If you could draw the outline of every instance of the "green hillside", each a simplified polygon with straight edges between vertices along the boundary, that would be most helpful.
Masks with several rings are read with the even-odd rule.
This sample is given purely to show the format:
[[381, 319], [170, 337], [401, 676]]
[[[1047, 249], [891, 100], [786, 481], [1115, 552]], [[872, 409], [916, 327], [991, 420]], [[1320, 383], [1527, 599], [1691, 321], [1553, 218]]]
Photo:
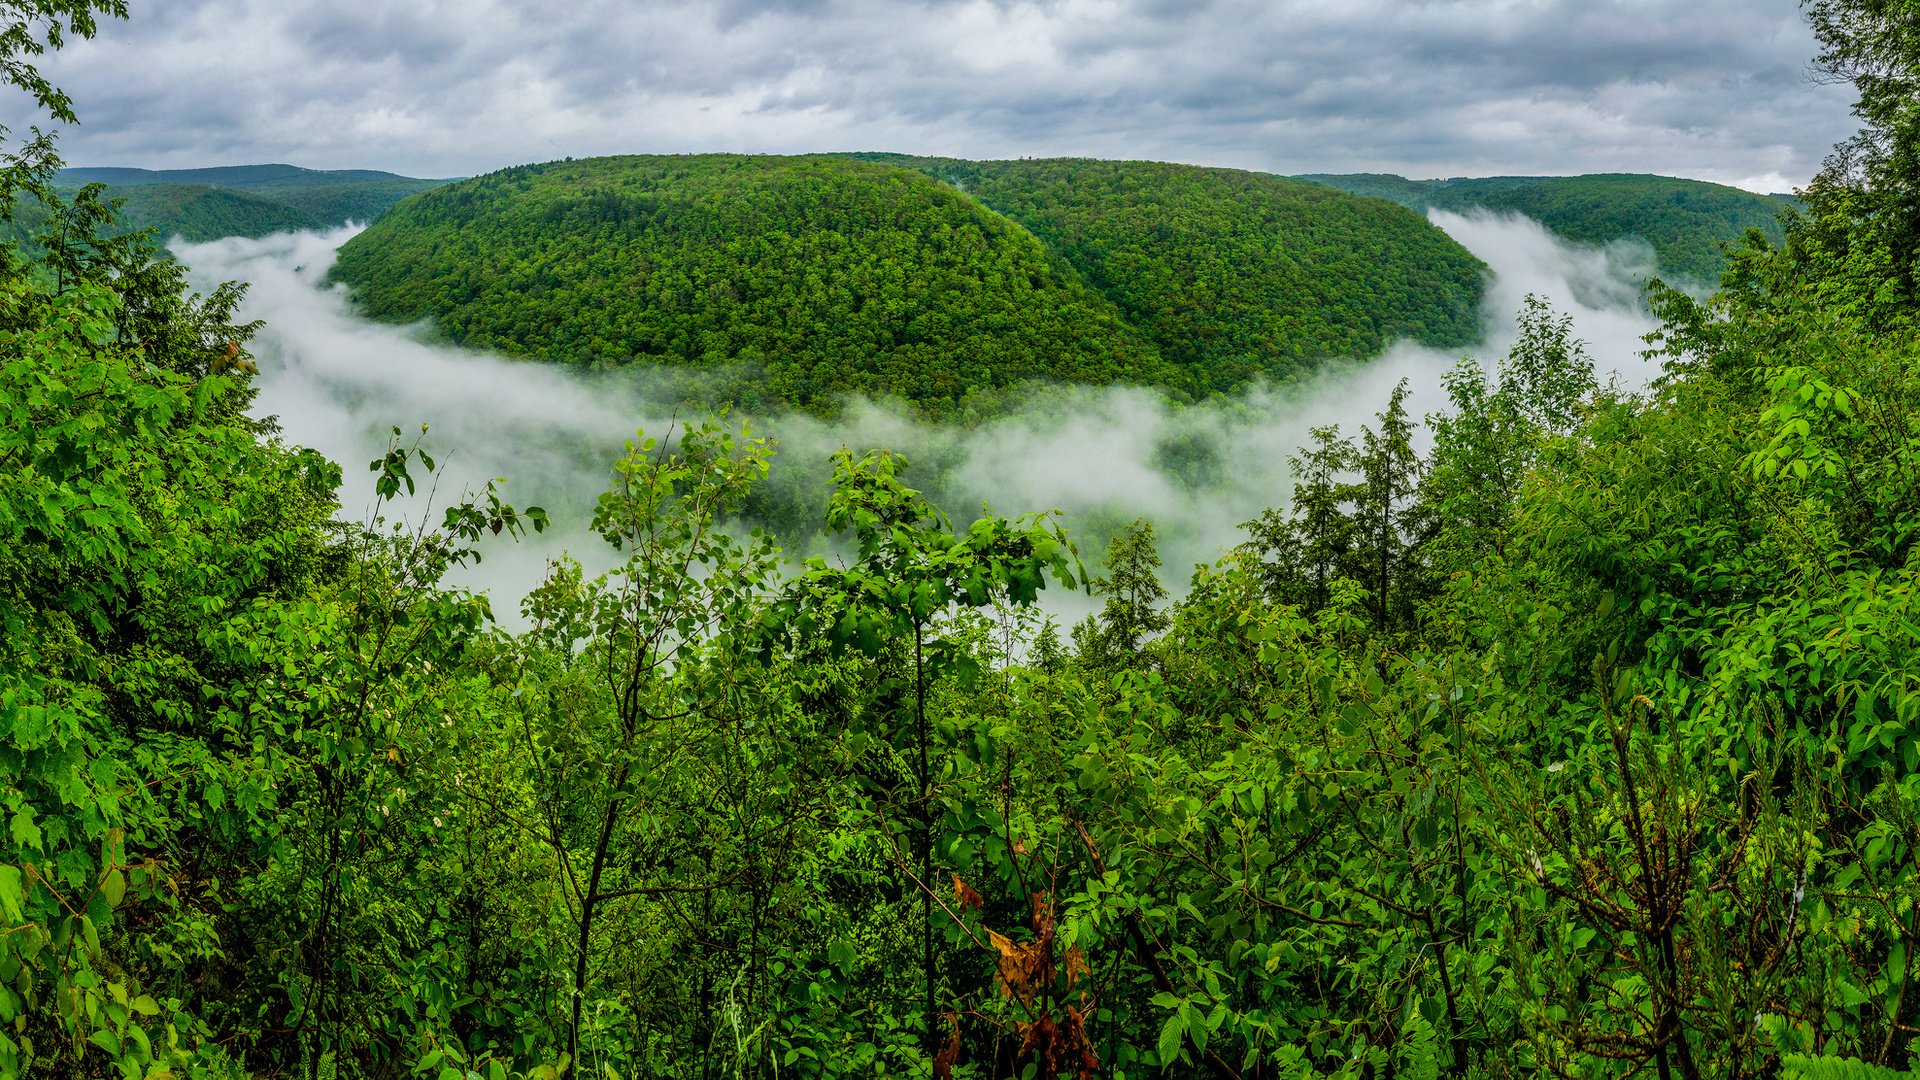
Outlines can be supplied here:
[[1413, 180], [1394, 174], [1362, 173], [1337, 175], [1311, 174], [1294, 178], [1301, 180], [1333, 187], [1351, 194], [1387, 199], [1418, 210], [1423, 210], [1431, 203], [1433, 194], [1449, 185], [1449, 180]]
[[[176, 236], [194, 244], [230, 236], [258, 237], [284, 231], [320, 228], [324, 223], [313, 215], [281, 202], [246, 193], [196, 185], [152, 184], [126, 188], [108, 188], [108, 197], [122, 201], [121, 212], [107, 231], [114, 236], [152, 228], [162, 243]], [[0, 223], [0, 240], [34, 245], [31, 239], [49, 219], [45, 206], [29, 198], [19, 201], [11, 221]]]
[[1448, 348], [1475, 340], [1482, 264], [1469, 253], [1416, 215], [1293, 180], [1237, 170], [1155, 163], [1068, 159], [972, 162], [943, 159], [898, 159], [950, 182], [1031, 230], [1105, 294], [1204, 390], [1228, 390], [1257, 376], [1286, 377], [1303, 373], [1328, 357], [1370, 356], [1400, 337]]
[[1700, 282], [1717, 281], [1724, 260], [1722, 245], [1739, 240], [1749, 228], [1758, 228], [1775, 244], [1784, 238], [1778, 215], [1792, 200], [1694, 180], [1639, 174], [1597, 174], [1563, 177], [1499, 177], [1417, 181], [1387, 174], [1303, 175], [1307, 180], [1352, 193], [1386, 198], [1421, 211], [1431, 208], [1462, 211], [1478, 207], [1525, 214], [1566, 239], [1588, 244], [1638, 237], [1652, 245], [1664, 274]]
[[813, 406], [845, 390], [893, 393], [915, 401], [955, 402], [967, 393], [1034, 379], [1164, 382], [1169, 374], [1154, 348], [1027, 233], [951, 189], [915, 173], [846, 159], [715, 157], [619, 157], [521, 167], [453, 185], [409, 202], [343, 247], [334, 274], [355, 287], [366, 315], [403, 322], [431, 316], [450, 339], [480, 346], [578, 363], [642, 361], [695, 367], [741, 362], [763, 370], [769, 398]]
[[311, 214], [290, 205], [248, 193], [193, 185], [158, 184], [111, 190], [113, 196], [124, 200], [120, 223], [131, 230], [154, 227], [163, 239], [177, 234], [190, 242], [203, 242], [230, 236], [256, 237], [278, 232], [322, 227], [323, 222]]
[[[1783, 246], [1746, 248], [1736, 286], [1705, 300], [1651, 283], [1646, 296], [1663, 377], [1637, 391], [1613, 385], [1564, 315], [1529, 297], [1507, 352], [1459, 360], [1420, 430], [1409, 383], [1351, 392], [1296, 451], [1261, 470], [1276, 501], [1213, 563], [1166, 566], [1150, 512], [1178, 527], [1212, 516], [1213, 485], [1192, 477], [1169, 499], [1146, 483], [1100, 559], [1057, 511], [1025, 511], [1018, 472], [1105, 462], [1108, 433], [1072, 428], [1003, 477], [1012, 515], [944, 511], [887, 449], [833, 451], [819, 509], [837, 554], [800, 561], [738, 513], [802, 451], [691, 410], [579, 470], [609, 481], [589, 516], [524, 501], [552, 489], [537, 462], [459, 494], [439, 463], [470, 451], [442, 425], [331, 461], [266, 421], [238, 285], [201, 292], [140, 238], [103, 239], [95, 204], [38, 257], [0, 246], [0, 1080], [713, 1080], [1915, 1080], [1920, 1044], [1920, 79], [1911, 4], [1814, 0], [1819, 76], [1853, 80], [1865, 124], [1809, 186]], [[396, 212], [415, 255], [505, 278], [544, 304], [570, 258], [603, 272], [627, 240], [626, 277], [594, 277], [593, 302], [683, 279], [716, 328], [801, 246], [823, 267], [788, 314], [807, 334], [918, 292], [874, 287], [880, 266], [959, 309], [1095, 303], [1029, 234], [932, 179], [871, 163], [696, 158], [526, 168], [406, 201]], [[45, 142], [1, 140], [0, 206], [49, 169]], [[35, 22], [0, 33], [0, 86], [34, 74]], [[81, 39], [106, 0], [3, 0], [8, 13], [70, 15]], [[517, 589], [503, 562], [546, 563], [512, 627], [495, 620]], [[1085, 589], [1084, 619], [1062, 628], [1060, 591]], [[509, 260], [560, 249], [545, 278]]]
[[711, 366], [740, 360], [766, 369], [769, 397], [812, 406], [848, 391], [895, 393], [939, 412], [968, 393], [1036, 379], [1146, 382], [1191, 395], [1231, 388], [1257, 376], [1295, 376], [1328, 357], [1368, 355], [1399, 336], [1450, 346], [1472, 340], [1481, 285], [1478, 260], [1407, 210], [1292, 181], [1227, 170], [1099, 161], [977, 162], [862, 156], [782, 158], [715, 156], [610, 158], [518, 168], [455, 184], [407, 203], [343, 248], [334, 275], [354, 286], [366, 315], [399, 322], [431, 317], [450, 340], [561, 360]]

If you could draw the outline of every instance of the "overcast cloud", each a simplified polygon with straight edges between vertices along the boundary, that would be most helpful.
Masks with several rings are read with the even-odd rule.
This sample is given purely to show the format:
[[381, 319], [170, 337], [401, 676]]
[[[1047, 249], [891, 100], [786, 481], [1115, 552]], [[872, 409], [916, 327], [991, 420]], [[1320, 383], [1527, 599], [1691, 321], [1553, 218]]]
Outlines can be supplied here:
[[[1851, 131], [1848, 90], [1807, 80], [1815, 44], [1792, 3], [1757, 0], [1090, 0], [569, 0], [134, 0], [134, 17], [48, 60], [46, 71], [74, 96], [83, 125], [61, 136], [69, 163], [163, 168], [281, 161], [316, 168], [374, 167], [423, 176], [469, 175], [525, 161], [625, 152], [888, 150], [980, 158], [1066, 155], [1173, 160], [1289, 173], [1383, 171], [1419, 176], [1648, 171], [1780, 191], [1807, 180], [1831, 144]], [[33, 123], [23, 95], [0, 98], [0, 123]]]

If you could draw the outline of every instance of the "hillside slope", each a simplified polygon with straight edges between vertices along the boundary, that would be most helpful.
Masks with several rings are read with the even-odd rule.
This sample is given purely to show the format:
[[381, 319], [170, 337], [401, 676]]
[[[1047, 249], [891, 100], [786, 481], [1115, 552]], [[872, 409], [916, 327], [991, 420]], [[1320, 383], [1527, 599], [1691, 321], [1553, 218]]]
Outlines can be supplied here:
[[[228, 237], [259, 237], [286, 231], [321, 228], [325, 224], [313, 215], [284, 203], [242, 192], [197, 185], [149, 184], [126, 188], [109, 188], [105, 195], [122, 203], [118, 216], [104, 231], [108, 235], [122, 235], [152, 228], [162, 244], [177, 236], [193, 244]], [[50, 216], [46, 206], [33, 198], [23, 198], [14, 208], [11, 220], [0, 222], [0, 242], [22, 244], [30, 253], [41, 250], [32, 238], [45, 226]]]
[[1631, 238], [1643, 239], [1653, 247], [1663, 274], [1704, 284], [1717, 281], [1724, 259], [1721, 245], [1737, 242], [1750, 227], [1759, 229], [1776, 244], [1784, 236], [1777, 216], [1792, 200], [1700, 181], [1643, 174], [1596, 174], [1560, 177], [1506, 177], [1412, 180], [1388, 174], [1303, 175], [1304, 179], [1351, 193], [1386, 198], [1421, 211], [1431, 208], [1459, 211], [1481, 208], [1525, 214], [1567, 240], [1600, 244]]
[[812, 405], [844, 391], [887, 392], [938, 407], [974, 390], [1031, 380], [1146, 382], [1191, 395], [1230, 389], [1256, 377], [1292, 378], [1330, 357], [1368, 356], [1399, 336], [1449, 346], [1474, 339], [1482, 268], [1470, 254], [1413, 212], [1308, 184], [1230, 170], [1079, 160], [983, 163], [877, 155], [756, 158], [718, 156], [616, 158], [528, 167], [460, 183], [410, 202], [343, 248], [335, 276], [353, 285], [367, 315], [396, 321], [430, 317], [453, 340], [564, 360], [712, 365], [735, 360], [767, 365], [778, 399]]
[[1136, 161], [1053, 159], [980, 162], [925, 158], [891, 159], [954, 184], [1037, 234], [1119, 307], [1201, 391], [1227, 391], [1257, 377], [1286, 379], [1304, 373], [1328, 358], [1371, 356], [1399, 337], [1447, 348], [1476, 340], [1482, 264], [1450, 238], [1413, 213], [1303, 182], [1244, 171]]
[[230, 236], [257, 237], [285, 231], [320, 228], [325, 223], [312, 214], [291, 205], [252, 194], [197, 185], [153, 184], [130, 188], [110, 188], [111, 196], [124, 200], [119, 223], [129, 231], [154, 227], [163, 240], [177, 235], [189, 242], [199, 243]]
[[696, 368], [742, 363], [765, 374], [758, 386], [768, 399], [819, 407], [846, 391], [893, 394], [937, 408], [983, 390], [1034, 380], [1166, 382], [1170, 374], [1153, 346], [1029, 234], [949, 188], [915, 173], [846, 159], [710, 156], [618, 157], [518, 167], [433, 191], [402, 205], [343, 247], [333, 274], [354, 286], [365, 314], [398, 322], [430, 317], [450, 340], [577, 363], [644, 362]]

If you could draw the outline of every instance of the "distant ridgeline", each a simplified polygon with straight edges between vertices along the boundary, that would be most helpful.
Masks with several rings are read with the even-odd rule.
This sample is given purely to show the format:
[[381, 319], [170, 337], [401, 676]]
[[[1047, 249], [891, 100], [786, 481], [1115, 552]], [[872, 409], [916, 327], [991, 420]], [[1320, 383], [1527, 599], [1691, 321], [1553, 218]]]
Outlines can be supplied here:
[[1755, 194], [1740, 189], [1693, 180], [1641, 174], [1598, 174], [1562, 177], [1507, 177], [1413, 180], [1390, 174], [1309, 174], [1298, 178], [1355, 194], [1385, 198], [1417, 210], [1437, 209], [1461, 211], [1477, 208], [1523, 213], [1565, 239], [1598, 244], [1638, 237], [1652, 246], [1663, 274], [1700, 283], [1716, 284], [1725, 261], [1721, 245], [1738, 242], [1749, 228], [1758, 228], [1776, 245], [1785, 236], [1777, 216], [1795, 201], [1788, 196]]
[[[126, 168], [72, 168], [59, 171], [55, 184], [70, 191], [90, 183], [108, 184], [108, 197], [124, 200], [120, 221], [121, 231], [155, 228], [163, 240], [177, 236], [194, 243], [230, 236], [257, 237], [290, 230], [323, 228], [352, 221], [371, 221], [399, 200], [448, 181], [410, 178], [373, 170], [315, 171], [288, 165], [256, 165], [184, 170], [155, 171]], [[30, 234], [47, 216], [42, 206], [21, 206], [10, 235]]]
[[430, 317], [450, 341], [575, 363], [637, 363], [746, 370], [761, 397], [819, 409], [847, 391], [898, 395], [931, 412], [952, 411], [968, 398], [1034, 380], [1149, 383], [1188, 397], [1229, 390], [1257, 377], [1294, 378], [1329, 358], [1368, 356], [1399, 337], [1452, 348], [1475, 339], [1483, 264], [1415, 212], [1299, 181], [1232, 170], [1093, 160], [980, 162], [873, 155], [786, 157], [702, 155], [615, 157], [518, 167], [449, 185], [405, 202], [342, 248], [333, 274], [353, 286], [365, 315], [401, 323]]

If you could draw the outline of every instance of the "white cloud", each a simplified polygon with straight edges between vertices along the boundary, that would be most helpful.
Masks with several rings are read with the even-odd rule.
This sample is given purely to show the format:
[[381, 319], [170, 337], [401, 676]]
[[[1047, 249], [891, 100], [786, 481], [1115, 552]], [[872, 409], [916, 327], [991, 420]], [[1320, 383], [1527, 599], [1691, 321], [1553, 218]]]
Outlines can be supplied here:
[[1831, 144], [1851, 131], [1846, 88], [1813, 85], [1802, 76], [1816, 47], [1794, 8], [1767, 0], [1311, 0], [728, 0], [586, 0], [563, 6], [528, 0], [149, 0], [133, 17], [49, 60], [47, 71], [74, 95], [84, 125], [63, 138], [74, 163], [179, 166], [281, 160], [316, 167], [382, 167], [418, 175], [461, 175], [570, 153], [881, 149], [978, 157], [1074, 154], [1226, 164], [1282, 172], [1384, 169], [1420, 176], [1637, 170], [1728, 181], [1773, 174], [1804, 182]]

